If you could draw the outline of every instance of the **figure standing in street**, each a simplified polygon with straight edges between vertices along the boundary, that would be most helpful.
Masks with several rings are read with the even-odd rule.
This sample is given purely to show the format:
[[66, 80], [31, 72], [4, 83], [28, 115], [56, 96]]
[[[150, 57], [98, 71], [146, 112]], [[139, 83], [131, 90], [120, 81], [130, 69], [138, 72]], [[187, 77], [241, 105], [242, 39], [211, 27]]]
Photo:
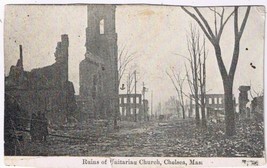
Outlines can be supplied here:
[[48, 134], [48, 121], [45, 115], [45, 113], [42, 113], [41, 116], [41, 128], [40, 132], [42, 139], [41, 137], [42, 141], [46, 142], [46, 138]]
[[34, 142], [37, 140], [37, 120], [38, 118], [36, 114], [37, 113], [33, 113], [32, 115], [30, 129], [31, 141]]
[[42, 113], [43, 112], [39, 111], [37, 113], [36, 123], [35, 127], [36, 131], [35, 130], [36, 136], [36, 140], [40, 142], [42, 141], [43, 137], [42, 131], [43, 133], [42, 128]]

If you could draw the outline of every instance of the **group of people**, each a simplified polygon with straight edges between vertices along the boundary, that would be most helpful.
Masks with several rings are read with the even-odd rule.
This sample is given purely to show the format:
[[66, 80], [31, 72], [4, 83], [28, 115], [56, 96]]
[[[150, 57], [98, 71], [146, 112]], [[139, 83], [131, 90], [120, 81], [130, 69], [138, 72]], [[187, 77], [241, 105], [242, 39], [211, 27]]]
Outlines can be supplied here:
[[47, 139], [46, 138], [48, 134], [48, 121], [45, 115], [45, 113], [38, 112], [37, 114], [35, 113], [32, 114], [30, 129], [30, 133], [32, 142], [39, 141], [39, 142], [44, 141], [44, 143]]

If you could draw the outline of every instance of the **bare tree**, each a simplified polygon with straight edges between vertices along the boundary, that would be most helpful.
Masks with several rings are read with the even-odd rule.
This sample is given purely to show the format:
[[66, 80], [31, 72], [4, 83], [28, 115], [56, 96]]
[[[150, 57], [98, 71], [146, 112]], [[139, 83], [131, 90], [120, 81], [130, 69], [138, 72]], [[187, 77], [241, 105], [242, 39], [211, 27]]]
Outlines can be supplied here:
[[[214, 8], [210, 8], [214, 14], [214, 32], [208, 22], [197, 7], [193, 7], [195, 12], [190, 11], [184, 7], [181, 8], [198, 23], [204, 33], [211, 43], [213, 45], [217, 62], [223, 82], [224, 92], [225, 111], [225, 115], [226, 135], [231, 136], [236, 133], [235, 126], [235, 115], [233, 99], [233, 85], [236, 68], [238, 62], [239, 54], [240, 42], [250, 11], [251, 6], [247, 7], [247, 8], [240, 27], [239, 26], [239, 19], [238, 15], [239, 13], [239, 7], [234, 7], [234, 10], [225, 18], [225, 8], [223, 7], [219, 12]], [[227, 71], [224, 63], [222, 57], [222, 53], [220, 43], [221, 36], [223, 32], [224, 28], [226, 24], [229, 20], [232, 15], [234, 16], [234, 50], [232, 55], [232, 59], [229, 71]]]
[[[137, 74], [139, 74], [139, 71], [137, 66], [135, 65], [133, 65], [129, 67], [127, 71], [126, 87], [127, 94], [131, 94], [133, 91], [135, 86], [134, 83], [134, 73], [136, 70]], [[137, 75], [136, 78], [137, 81], [140, 81], [141, 80], [141, 76], [140, 75]]]
[[200, 126], [199, 104], [199, 94], [198, 87], [199, 89], [198, 80], [199, 76], [198, 71], [198, 62], [197, 58], [200, 52], [201, 52], [199, 46], [199, 34], [191, 25], [190, 34], [187, 38], [187, 43], [189, 55], [189, 58], [186, 59], [189, 61], [191, 72], [191, 80], [187, 68], [186, 69], [186, 73], [187, 79], [191, 93], [192, 96], [189, 98], [193, 97], [195, 104], [196, 125], [199, 126]]
[[[249, 85], [251, 89], [249, 90], [250, 96], [253, 100], [255, 97], [259, 97], [264, 95], [264, 89], [260, 87], [259, 86], [258, 90], [255, 90], [251, 83], [251, 80]], [[253, 94], [252, 92], [253, 90]]]
[[180, 104], [178, 100], [174, 97], [172, 97], [174, 101], [176, 110], [178, 117], [179, 119], [181, 115], [179, 110], [180, 108]]
[[[117, 58], [118, 64], [118, 88], [124, 91], [125, 87], [123, 83], [121, 87], [121, 81], [126, 72], [127, 68], [130, 64], [136, 57], [136, 52], [129, 53], [129, 50], [126, 49], [126, 45], [123, 45], [120, 50], [119, 48], [118, 60]], [[127, 87], [127, 93], [127, 94], [131, 94], [128, 92], [128, 88], [132, 87], [131, 86], [131, 82], [129, 87]], [[127, 115], [126, 113], [127, 116], [129, 112], [129, 109], [127, 109], [126, 111]], [[114, 125], [117, 125], [117, 121], [114, 121]], [[129, 82], [127, 77], [127, 85], [129, 85]], [[127, 101], [129, 99], [128, 97]], [[118, 116], [114, 117], [117, 118], [117, 117]], [[117, 113], [116, 115], [118, 115]]]
[[[133, 73], [134, 71], [129, 70], [127, 76], [126, 84], [127, 98], [127, 104], [130, 104], [129, 94], [131, 94], [133, 89], [134, 89], [134, 75]], [[129, 118], [131, 112], [130, 111], [130, 106], [127, 106], [126, 111], [126, 117], [128, 120], [128, 116]]]
[[169, 77], [171, 80], [174, 87], [175, 87], [179, 102], [180, 106], [182, 109], [182, 114], [184, 120], [185, 118], [185, 105], [184, 96], [185, 96], [184, 92], [183, 88], [184, 90], [184, 82], [186, 78], [182, 76], [180, 72], [176, 73], [174, 69], [175, 68], [170, 68], [171, 70], [171, 75], [167, 70], [166, 72]]
[[199, 107], [201, 107], [201, 118], [202, 122], [201, 123], [203, 128], [206, 128], [206, 121], [205, 108], [206, 86], [206, 55], [205, 38], [203, 38], [203, 42], [201, 44], [200, 39], [200, 34], [191, 24], [190, 33], [187, 37], [187, 43], [188, 47], [189, 57], [185, 57], [188, 61], [190, 69], [190, 74], [186, 63], [185, 66], [187, 81], [191, 94], [189, 97], [192, 102], [193, 99], [195, 103], [196, 121], [196, 125], [199, 126], [200, 122]]
[[[122, 90], [126, 89], [127, 99], [127, 104], [130, 104], [130, 94], [132, 94], [135, 88], [135, 82], [137, 82], [141, 80], [141, 76], [139, 75], [137, 75], [139, 71], [138, 70], [138, 66], [134, 64], [134, 65], [129, 66], [124, 72], [125, 77], [121, 78], [121, 82], [124, 81], [122, 82], [126, 83], [126, 88], [123, 83], [120, 89]], [[127, 106], [126, 109], [126, 118], [129, 119], [131, 111], [130, 106]]]
[[[124, 75], [128, 65], [134, 60], [136, 52], [130, 53], [129, 52], [126, 48], [126, 45], [124, 45], [120, 51], [119, 49], [118, 60], [117, 58], [118, 66], [118, 79], [117, 88], [123, 90], [124, 88], [124, 83], [123, 86], [120, 88], [120, 86], [121, 80], [123, 76]], [[114, 119], [114, 128], [117, 128], [117, 121], [119, 114], [119, 112], [115, 112]], [[118, 102], [117, 105], [120, 103], [117, 101]]]
[[125, 73], [127, 68], [132, 61], [136, 58], [136, 52], [128, 53], [130, 52], [126, 49], [126, 45], [124, 45], [120, 51], [119, 49], [118, 60], [118, 82], [120, 87], [121, 80], [123, 77]]
[[205, 100], [206, 96], [206, 52], [205, 39], [203, 39], [203, 54], [199, 53], [198, 61], [199, 69], [199, 79], [200, 95], [201, 113], [202, 124], [202, 128], [205, 129], [207, 128], [206, 112], [206, 104]]

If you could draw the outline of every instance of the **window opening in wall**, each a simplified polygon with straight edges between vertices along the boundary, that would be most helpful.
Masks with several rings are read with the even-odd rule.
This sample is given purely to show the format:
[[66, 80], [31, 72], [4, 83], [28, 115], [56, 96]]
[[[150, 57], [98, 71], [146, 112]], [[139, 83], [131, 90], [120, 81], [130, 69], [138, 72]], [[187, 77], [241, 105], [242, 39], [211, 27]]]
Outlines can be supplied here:
[[209, 104], [212, 104], [212, 98], [209, 98]]
[[121, 116], [123, 113], [123, 108], [121, 106], [119, 109]]
[[100, 21], [99, 26], [100, 30], [100, 34], [104, 34], [104, 19], [103, 19], [101, 20]]
[[222, 104], [222, 98], [219, 98], [219, 104]]

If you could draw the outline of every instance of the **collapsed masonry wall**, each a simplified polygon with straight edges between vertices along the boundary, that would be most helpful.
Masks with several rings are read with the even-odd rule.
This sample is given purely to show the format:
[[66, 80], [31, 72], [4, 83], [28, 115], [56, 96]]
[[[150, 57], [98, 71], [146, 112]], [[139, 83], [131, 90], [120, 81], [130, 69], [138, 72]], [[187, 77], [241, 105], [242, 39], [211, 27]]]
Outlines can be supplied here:
[[73, 83], [68, 80], [68, 47], [69, 43], [68, 39], [68, 35], [62, 35], [61, 40], [57, 45], [55, 55], [56, 62], [52, 65], [41, 68], [35, 69], [29, 72], [23, 70], [22, 53], [22, 49], [20, 55], [19, 64], [10, 68], [9, 76], [6, 77], [5, 82], [5, 93], [14, 98], [19, 104], [21, 108], [27, 112], [28, 116], [24, 117], [30, 118], [31, 114], [39, 112], [46, 114], [48, 119], [51, 123], [56, 123], [65, 121], [75, 112], [76, 108], [76, 103], [75, 99], [74, 94], [75, 93]]

